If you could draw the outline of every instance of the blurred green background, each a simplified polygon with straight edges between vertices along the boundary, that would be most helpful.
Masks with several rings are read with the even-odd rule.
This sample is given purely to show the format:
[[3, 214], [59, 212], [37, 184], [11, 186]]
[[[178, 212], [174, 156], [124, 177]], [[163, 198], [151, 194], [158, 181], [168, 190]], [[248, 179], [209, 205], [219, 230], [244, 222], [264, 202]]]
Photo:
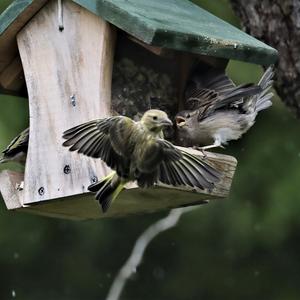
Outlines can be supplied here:
[[[177, 227], [159, 236], [148, 248], [142, 264], [134, 277], [128, 284], [121, 299], [127, 300], [148, 299], [166, 300], [229, 299], [253, 299], [292, 300], [300, 299], [300, 200], [299, 191], [300, 169], [300, 124], [276, 97], [272, 109], [260, 113], [255, 126], [240, 141], [231, 143], [224, 152], [236, 156], [239, 162], [230, 197], [226, 200], [214, 202], [184, 216]], [[64, 221], [19, 213], [8, 212], [1, 198], [0, 205], [0, 268], [1, 272], [0, 299], [10, 299], [14, 297], [24, 300], [104, 299], [114, 276], [127, 258], [138, 235], [150, 224], [167, 213], [163, 213], [118, 219], [81, 222]], [[0, 96], [0, 148], [5, 147], [9, 141], [28, 124], [28, 101], [6, 96]], [[258, 66], [231, 61], [227, 71], [236, 82], [257, 82], [263, 70]], [[201, 6], [238, 27], [239, 22], [233, 13], [227, 0], [214, 1], [195, 0]], [[4, 9], [10, 0], [1, 1], [0, 10]]]

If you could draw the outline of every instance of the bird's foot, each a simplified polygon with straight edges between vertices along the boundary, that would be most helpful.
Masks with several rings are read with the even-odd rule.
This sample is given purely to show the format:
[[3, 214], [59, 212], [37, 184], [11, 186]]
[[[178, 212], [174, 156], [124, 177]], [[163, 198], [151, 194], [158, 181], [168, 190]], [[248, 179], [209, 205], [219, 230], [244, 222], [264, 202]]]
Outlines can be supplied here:
[[205, 147], [193, 146], [193, 149], [197, 150], [202, 152], [203, 156], [203, 158], [206, 158], [207, 156], [207, 154], [204, 148]]
[[209, 149], [220, 147], [224, 149], [226, 148], [217, 140], [214, 144], [200, 147], [198, 146], [194, 146], [193, 148], [197, 150], [202, 152], [204, 156], [205, 159], [207, 156], [206, 150]]

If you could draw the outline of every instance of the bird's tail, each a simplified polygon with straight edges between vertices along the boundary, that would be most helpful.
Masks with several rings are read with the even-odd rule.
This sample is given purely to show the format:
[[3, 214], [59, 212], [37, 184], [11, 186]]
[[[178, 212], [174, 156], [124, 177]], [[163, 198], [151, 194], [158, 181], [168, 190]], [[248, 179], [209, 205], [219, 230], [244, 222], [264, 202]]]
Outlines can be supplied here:
[[112, 203], [123, 189], [125, 184], [121, 181], [120, 177], [115, 173], [117, 172], [112, 172], [112, 173], [105, 177], [100, 181], [96, 183], [89, 186], [88, 189], [90, 191], [96, 193], [96, 198], [99, 202], [102, 208], [102, 211], [105, 213], [108, 209]]
[[258, 84], [258, 86], [260, 86], [262, 90], [258, 95], [251, 97], [245, 103], [243, 107], [244, 110], [248, 113], [253, 113], [257, 114], [260, 111], [266, 109], [272, 105], [272, 101], [271, 100], [273, 96], [273, 93], [268, 91], [272, 88], [274, 72], [274, 67], [270, 66], [265, 72], [260, 80]]

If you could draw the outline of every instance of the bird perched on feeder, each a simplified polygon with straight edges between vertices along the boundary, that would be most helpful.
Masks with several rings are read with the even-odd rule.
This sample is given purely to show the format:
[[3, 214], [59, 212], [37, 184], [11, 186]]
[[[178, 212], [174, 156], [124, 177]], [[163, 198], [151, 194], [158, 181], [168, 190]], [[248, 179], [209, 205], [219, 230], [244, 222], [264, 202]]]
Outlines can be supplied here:
[[70, 147], [69, 151], [77, 151], [93, 158], [101, 158], [111, 169], [116, 170], [100, 181], [88, 187], [89, 190], [96, 193], [96, 199], [100, 202], [103, 212], [106, 212], [112, 202], [122, 190], [125, 184], [131, 181], [137, 181], [138, 186], [144, 188], [152, 186], [159, 181], [169, 185], [180, 186], [189, 186], [202, 189], [212, 189], [214, 185], [220, 178], [220, 173], [201, 158], [190, 154], [174, 147], [173, 144], [163, 139], [163, 128], [172, 124], [166, 113], [160, 110], [148, 110], [143, 116], [140, 121], [136, 122], [129, 118], [124, 116], [115, 116], [88, 122], [77, 126], [64, 132], [63, 138], [67, 140], [63, 143], [63, 146]]
[[1, 159], [0, 158], [0, 163], [4, 163], [12, 161], [18, 162], [24, 164], [25, 164], [27, 154], [29, 137], [29, 128], [28, 128], [23, 131], [16, 137], [13, 139], [4, 151], [2, 151], [3, 155]]
[[271, 99], [273, 95], [269, 90], [272, 86], [274, 73], [272, 65], [264, 73], [257, 86], [250, 84], [236, 86], [225, 74], [223, 70], [210, 68], [200, 76], [199, 73], [194, 75], [187, 86], [186, 93], [186, 110], [179, 112], [176, 116], [176, 129], [177, 141], [180, 145], [200, 147], [203, 151], [210, 148], [219, 147], [226, 145], [228, 141], [238, 139], [253, 126], [258, 112], [267, 108], [272, 105]]

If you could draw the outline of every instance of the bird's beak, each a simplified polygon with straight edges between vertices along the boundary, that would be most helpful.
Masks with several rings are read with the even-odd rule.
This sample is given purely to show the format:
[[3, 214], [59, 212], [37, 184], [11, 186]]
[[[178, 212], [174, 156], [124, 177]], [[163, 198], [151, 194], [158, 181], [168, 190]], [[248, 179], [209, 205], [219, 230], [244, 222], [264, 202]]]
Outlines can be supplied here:
[[164, 126], [172, 126], [173, 124], [173, 122], [168, 118], [167, 118], [163, 120], [162, 119], [161, 124]]
[[181, 127], [185, 126], [186, 124], [186, 120], [185, 118], [180, 116], [176, 116], [175, 118], [176, 124], [176, 126], [180, 128]]

